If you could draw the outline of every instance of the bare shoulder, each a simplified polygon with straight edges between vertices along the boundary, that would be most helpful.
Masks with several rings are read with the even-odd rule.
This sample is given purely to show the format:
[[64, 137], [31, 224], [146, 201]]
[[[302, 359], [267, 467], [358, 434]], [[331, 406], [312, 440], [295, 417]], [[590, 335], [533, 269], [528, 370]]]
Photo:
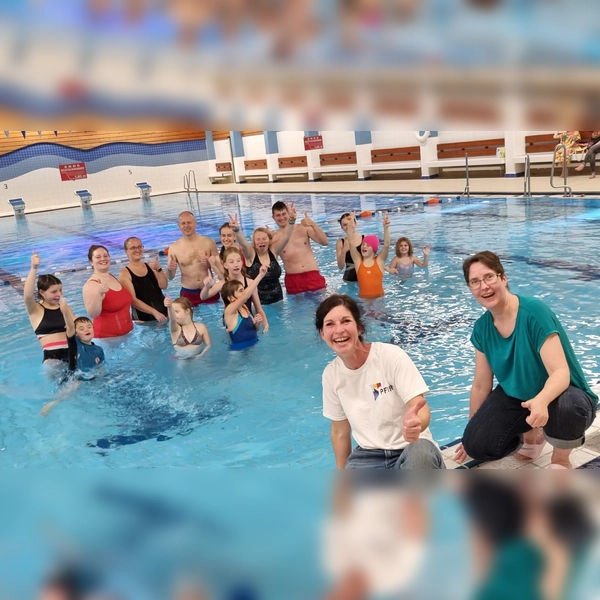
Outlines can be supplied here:
[[123, 278], [127, 279], [131, 279], [130, 273], [126, 266], [124, 267], [120, 270], [118, 278], [120, 279]]

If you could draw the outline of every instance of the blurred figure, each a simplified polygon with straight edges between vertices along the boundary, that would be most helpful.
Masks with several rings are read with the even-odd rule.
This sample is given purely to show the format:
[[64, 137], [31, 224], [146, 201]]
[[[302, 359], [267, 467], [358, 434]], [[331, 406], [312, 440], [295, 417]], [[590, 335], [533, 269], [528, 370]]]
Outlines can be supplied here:
[[585, 154], [583, 162], [575, 168], [575, 171], [580, 172], [584, 169], [586, 164], [589, 163], [590, 164], [591, 172], [590, 179], [594, 179], [596, 175], [595, 164], [596, 155], [600, 150], [600, 131], [592, 131], [592, 140], [589, 145], [586, 154]]
[[575, 150], [577, 142], [579, 142], [581, 138], [579, 131], [559, 131], [554, 134], [554, 139], [556, 139], [565, 146], [565, 151], [561, 148], [556, 152], [555, 161], [562, 166], [561, 171], [560, 178], [564, 178], [566, 176], [568, 167], [571, 161], [572, 156]]

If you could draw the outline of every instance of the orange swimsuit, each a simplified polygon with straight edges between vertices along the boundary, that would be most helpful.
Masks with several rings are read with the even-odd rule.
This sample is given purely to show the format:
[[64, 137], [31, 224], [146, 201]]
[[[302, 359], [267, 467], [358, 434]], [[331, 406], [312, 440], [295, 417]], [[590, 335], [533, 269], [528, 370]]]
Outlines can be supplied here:
[[357, 276], [359, 291], [359, 297], [364, 298], [376, 298], [384, 295], [383, 282], [383, 274], [376, 260], [371, 267], [365, 267], [364, 262], [362, 260], [357, 272]]

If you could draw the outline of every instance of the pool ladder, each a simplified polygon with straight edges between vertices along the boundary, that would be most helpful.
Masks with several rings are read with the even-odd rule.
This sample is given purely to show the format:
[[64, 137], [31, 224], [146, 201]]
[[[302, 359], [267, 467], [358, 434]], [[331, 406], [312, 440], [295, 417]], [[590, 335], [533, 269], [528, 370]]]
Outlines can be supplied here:
[[468, 200], [470, 197], [470, 186], [469, 171], [469, 167], [468, 154], [465, 154], [465, 167], [466, 181], [465, 188], [462, 194], [462, 196], [467, 198]]
[[[198, 192], [196, 178], [194, 170], [190, 170], [187, 175], [185, 173], [183, 179], [184, 183], [183, 183], [185, 191], [189, 192], [192, 191]], [[193, 181], [193, 188], [191, 187]]]
[[[572, 197], [572, 191], [571, 187], [567, 185], [567, 176], [566, 159], [567, 149], [564, 144], [561, 143], [556, 145], [553, 155], [550, 182], [551, 187], [556, 188], [563, 188], [563, 197]], [[554, 185], [554, 174], [556, 163], [556, 158], [557, 154], [562, 147], [563, 153], [563, 159], [564, 181], [563, 185]]]
[[527, 198], [532, 198], [531, 187], [531, 173], [530, 156], [526, 153], [525, 160], [524, 186], [524, 191], [523, 196]]

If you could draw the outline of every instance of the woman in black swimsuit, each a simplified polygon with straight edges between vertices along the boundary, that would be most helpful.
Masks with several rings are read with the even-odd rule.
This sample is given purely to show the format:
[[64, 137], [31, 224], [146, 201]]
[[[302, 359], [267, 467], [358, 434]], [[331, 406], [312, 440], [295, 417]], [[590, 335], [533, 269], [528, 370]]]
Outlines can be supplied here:
[[[350, 243], [355, 246], [360, 253], [362, 243], [364, 236], [356, 232], [352, 234], [352, 239], [349, 240], [349, 236], [339, 239], [336, 244], [336, 253], [338, 269], [345, 269], [343, 276], [343, 280], [347, 282], [357, 282], [357, 275], [350, 251]], [[339, 220], [339, 222], [344, 232], [348, 233], [348, 222], [353, 218], [356, 224], [356, 218], [350, 213], [344, 213]]]
[[238, 243], [246, 259], [247, 264], [246, 271], [248, 277], [255, 279], [258, 275], [261, 265], [267, 266], [267, 273], [258, 285], [258, 294], [261, 304], [265, 305], [274, 303], [283, 299], [283, 293], [280, 282], [282, 270], [277, 258], [286, 246], [292, 235], [296, 218], [296, 211], [292, 202], [288, 207], [290, 217], [288, 225], [285, 227], [283, 235], [277, 242], [272, 242], [272, 233], [266, 228], [257, 228], [254, 232], [252, 238], [252, 246], [250, 246], [240, 229], [237, 215], [229, 216], [229, 223], [235, 234]]

